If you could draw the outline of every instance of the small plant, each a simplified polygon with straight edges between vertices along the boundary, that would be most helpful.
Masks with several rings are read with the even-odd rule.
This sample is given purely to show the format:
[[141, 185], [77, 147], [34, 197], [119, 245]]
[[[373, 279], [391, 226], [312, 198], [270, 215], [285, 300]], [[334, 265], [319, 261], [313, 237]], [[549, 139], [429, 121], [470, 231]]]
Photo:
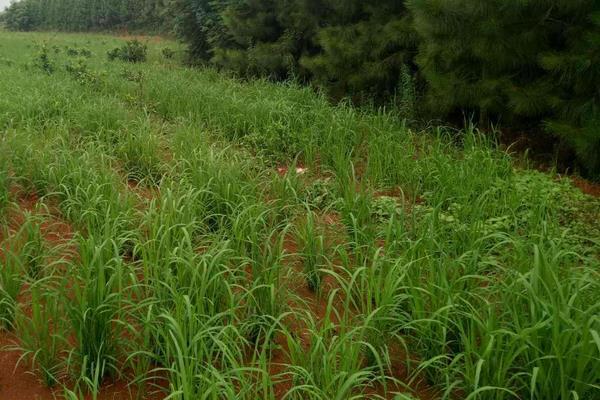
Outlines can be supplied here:
[[147, 58], [147, 45], [142, 43], [137, 40], [132, 40], [126, 42], [123, 46], [115, 48], [111, 50], [107, 53], [108, 58], [110, 61], [119, 60], [134, 63], [145, 62]]
[[312, 291], [316, 291], [320, 288], [321, 280], [321, 274], [319, 269], [324, 266], [326, 262], [326, 258], [324, 254], [324, 236], [318, 230], [315, 223], [315, 216], [313, 212], [308, 211], [306, 219], [296, 231], [296, 240], [299, 248], [299, 252], [302, 258], [304, 266], [304, 271], [308, 287]]
[[49, 50], [48, 46], [46, 44], [42, 44], [39, 49], [34, 61], [34, 65], [44, 72], [49, 75], [53, 74], [55, 70], [55, 66], [53, 62], [50, 57]]
[[328, 208], [335, 202], [336, 198], [334, 191], [335, 187], [330, 179], [316, 179], [306, 186], [303, 193], [303, 199], [312, 209], [323, 210]]
[[81, 48], [67, 47], [66, 50], [66, 54], [71, 57], [75, 57], [79, 56], [87, 58], [90, 58], [92, 55], [92, 51], [86, 48]]
[[87, 48], [82, 48], [79, 50], [79, 54], [83, 57], [89, 58], [92, 57], [92, 51]]
[[176, 53], [173, 49], [166, 47], [168, 48], [163, 48], [161, 52], [164, 58], [168, 60], [170, 60], [174, 58], [176, 54]]
[[21, 309], [17, 315], [16, 322], [16, 329], [20, 339], [20, 349], [25, 357], [31, 361], [34, 370], [39, 372], [46, 386], [53, 387], [58, 383], [62, 367], [62, 354], [65, 347], [64, 333], [64, 320], [60, 304], [59, 292], [46, 281], [38, 281], [30, 287], [31, 299], [31, 315], [29, 316]]
[[121, 77], [128, 81], [136, 84], [136, 89], [135, 96], [127, 94], [126, 99], [133, 104], [144, 105], [144, 107], [149, 107], [148, 103], [144, 103], [144, 99], [145, 87], [146, 76], [143, 71], [132, 71], [128, 69], [124, 69], [121, 73]]
[[0, 329], [8, 330], [12, 329], [15, 315], [15, 311], [17, 304], [17, 298], [20, 292], [23, 283], [21, 275], [22, 268], [19, 257], [7, 248], [2, 249], [3, 256], [0, 260]]
[[75, 57], [79, 55], [79, 52], [77, 48], [67, 47], [66, 50], [66, 54], [71, 57]]
[[102, 82], [102, 78], [100, 74], [95, 72], [91, 71], [88, 66], [84, 59], [80, 58], [75, 63], [71, 62], [67, 63], [65, 66], [66, 71], [79, 83], [83, 85], [97, 85]]
[[41, 221], [37, 216], [28, 212], [25, 216], [25, 221], [19, 233], [19, 237], [23, 242], [23, 246], [20, 253], [27, 276], [34, 281], [41, 277], [44, 271], [45, 264], [45, 260], [48, 250], [40, 227]]
[[371, 212], [374, 218], [378, 222], [383, 223], [387, 222], [395, 216], [399, 215], [401, 213], [402, 209], [397, 199], [393, 197], [387, 196], [381, 196], [373, 199], [371, 207]]

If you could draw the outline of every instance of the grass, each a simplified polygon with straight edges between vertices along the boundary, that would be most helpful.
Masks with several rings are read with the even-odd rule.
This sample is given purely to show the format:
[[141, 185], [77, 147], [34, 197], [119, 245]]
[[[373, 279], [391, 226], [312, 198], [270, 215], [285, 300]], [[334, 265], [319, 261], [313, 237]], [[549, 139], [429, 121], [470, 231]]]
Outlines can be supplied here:
[[[394, 111], [357, 109], [345, 104], [334, 106], [308, 88], [265, 81], [242, 81], [215, 71], [182, 66], [183, 50], [170, 42], [176, 56], [165, 58], [161, 51], [165, 44], [148, 42], [148, 61], [134, 64], [108, 60], [106, 52], [124, 41], [114, 36], [1, 32], [0, 73], [11, 78], [0, 80], [0, 214], [6, 223], [0, 261], [0, 327], [17, 335], [23, 361], [48, 386], [60, 386], [67, 398], [98, 397], [110, 380], [123, 380], [141, 392], [158, 391], [167, 399], [345, 399], [358, 398], [521, 399], [593, 399], [600, 390], [600, 229], [600, 202], [579, 192], [568, 179], [523, 168], [489, 136], [470, 125], [461, 130], [440, 127], [420, 131], [408, 127]], [[48, 216], [69, 222], [76, 235], [58, 246], [45, 238], [44, 221]], [[35, 193], [47, 211], [31, 210], [18, 222], [19, 193]], [[69, 48], [85, 49], [89, 57], [76, 60]]]

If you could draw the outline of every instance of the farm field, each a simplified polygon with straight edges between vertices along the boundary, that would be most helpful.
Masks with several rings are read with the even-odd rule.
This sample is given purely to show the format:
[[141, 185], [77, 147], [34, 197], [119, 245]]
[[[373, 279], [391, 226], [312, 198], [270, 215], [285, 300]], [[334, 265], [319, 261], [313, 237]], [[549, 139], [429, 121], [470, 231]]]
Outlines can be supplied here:
[[343, 104], [335, 106], [309, 88], [260, 80], [240, 80], [214, 70], [182, 66], [183, 50], [178, 43], [151, 37], [139, 38], [148, 45], [148, 60], [136, 64], [108, 59], [107, 53], [131, 38], [86, 34], [0, 33], [0, 399], [339, 399], [492, 399], [599, 399], [600, 393], [600, 199], [582, 192], [569, 177], [529, 169], [523, 156], [512, 155], [474, 127], [413, 130], [392, 112], [363, 110]]

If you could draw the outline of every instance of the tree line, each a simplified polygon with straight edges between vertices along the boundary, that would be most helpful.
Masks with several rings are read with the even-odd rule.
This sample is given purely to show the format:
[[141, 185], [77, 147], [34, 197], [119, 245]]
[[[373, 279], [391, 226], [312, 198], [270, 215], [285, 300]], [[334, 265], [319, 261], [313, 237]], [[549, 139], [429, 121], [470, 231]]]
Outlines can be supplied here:
[[165, 25], [168, 20], [167, 16], [169, 0], [22, 0], [12, 2], [3, 14], [2, 19], [5, 27], [11, 30], [25, 31], [42, 30], [77, 31], [95, 31], [121, 29], [143, 30], [149, 28], [154, 28], [157, 32], [170, 27]]
[[373, 2], [358, 0], [22, 0], [9, 7], [3, 18], [8, 29], [103, 30], [122, 26], [155, 31], [166, 26], [187, 43], [190, 55], [197, 61], [248, 76], [263, 76], [278, 80], [293, 79], [308, 82], [327, 91], [334, 99], [350, 98], [358, 102], [394, 103], [416, 108], [422, 118], [440, 118], [448, 120], [471, 118], [484, 125], [497, 124], [539, 134], [568, 146], [590, 176], [600, 177], [600, 1], [580, 0], [452, 0], [380, 0]]

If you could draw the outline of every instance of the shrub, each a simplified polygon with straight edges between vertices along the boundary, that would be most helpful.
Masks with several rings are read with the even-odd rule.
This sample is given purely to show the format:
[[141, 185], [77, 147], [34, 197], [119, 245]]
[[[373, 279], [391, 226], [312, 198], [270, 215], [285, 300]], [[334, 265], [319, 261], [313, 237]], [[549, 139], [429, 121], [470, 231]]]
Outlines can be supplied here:
[[126, 42], [123, 46], [115, 48], [107, 53], [108, 58], [110, 61], [119, 60], [127, 62], [137, 63], [141, 62], [145, 62], [147, 58], [147, 45], [142, 43], [137, 40], [132, 40]]
[[40, 48], [40, 49], [34, 60], [34, 65], [44, 72], [49, 75], [53, 74], [55, 70], [55, 66], [53, 62], [50, 57], [48, 47], [45, 43]]
[[169, 48], [163, 48], [162, 50], [162, 54], [164, 58], [169, 60], [174, 58], [176, 53], [173, 49]]
[[102, 81], [102, 77], [99, 73], [91, 71], [88, 66], [84, 59], [79, 59], [75, 62], [70, 62], [65, 65], [65, 69], [76, 81], [83, 85], [97, 85]]

